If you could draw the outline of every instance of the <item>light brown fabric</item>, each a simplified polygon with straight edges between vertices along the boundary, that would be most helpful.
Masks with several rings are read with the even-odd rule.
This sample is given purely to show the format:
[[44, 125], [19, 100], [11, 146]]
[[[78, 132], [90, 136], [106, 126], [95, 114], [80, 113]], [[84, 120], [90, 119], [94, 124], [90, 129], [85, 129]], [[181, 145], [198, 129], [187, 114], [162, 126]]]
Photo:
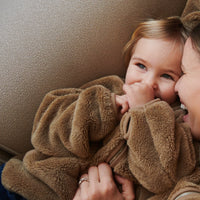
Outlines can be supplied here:
[[200, 21], [200, 0], [188, 0], [184, 9], [181, 18], [182, 16], [182, 20], [185, 26], [190, 29], [194, 28]]
[[191, 200], [199, 200], [200, 198], [200, 168], [197, 168], [192, 174], [192, 175], [184, 177], [178, 182], [176, 186], [172, 192], [169, 197], [169, 200], [173, 200], [177, 198], [177, 200], [186, 200], [184, 199]]
[[143, 106], [132, 109], [123, 116], [119, 124], [117, 117], [115, 102], [113, 100], [113, 93], [118, 94], [123, 94], [122, 87], [123, 82], [118, 76], [111, 76], [99, 79], [89, 83], [78, 89], [74, 88], [56, 90], [51, 92], [46, 95], [38, 110], [34, 122], [32, 137], [32, 142], [34, 149], [26, 153], [23, 160], [16, 158], [10, 160], [6, 165], [3, 171], [2, 178], [3, 185], [8, 189], [20, 194], [29, 200], [44, 200], [42, 199], [57, 200], [72, 199], [77, 188], [77, 183], [80, 176], [90, 166], [106, 161], [111, 154], [122, 142], [126, 142], [127, 149], [115, 165], [113, 170], [117, 173], [132, 180], [136, 183], [152, 193], [153, 199], [167, 199], [167, 197], [181, 177], [191, 174], [196, 166], [196, 154], [189, 128], [182, 123], [178, 117], [181, 111], [176, 111], [177, 117], [171, 107], [167, 103], [157, 99]]

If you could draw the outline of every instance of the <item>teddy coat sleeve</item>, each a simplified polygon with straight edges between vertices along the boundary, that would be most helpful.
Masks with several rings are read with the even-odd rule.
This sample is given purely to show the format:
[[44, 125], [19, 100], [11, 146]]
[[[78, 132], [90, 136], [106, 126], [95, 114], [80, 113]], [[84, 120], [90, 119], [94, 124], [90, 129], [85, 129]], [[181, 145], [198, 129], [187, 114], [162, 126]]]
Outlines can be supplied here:
[[117, 123], [117, 114], [115, 109], [113, 97], [111, 91], [101, 85], [96, 85], [85, 89], [65, 89], [53, 91], [47, 94], [42, 103], [36, 115], [32, 135], [32, 143], [35, 149], [47, 155], [58, 156], [63, 156], [68, 154], [68, 151], [82, 158], [87, 158], [90, 154], [90, 143], [102, 140], [106, 135], [114, 129]]
[[95, 144], [111, 132], [116, 126], [118, 122], [112, 93], [116, 93], [120, 94], [123, 82], [118, 76], [109, 76], [92, 81], [80, 88], [59, 89], [48, 93], [44, 98], [35, 116], [31, 139], [34, 149], [26, 153], [23, 159], [14, 158], [7, 162], [2, 174], [2, 180], [3, 184], [7, 189], [17, 193], [29, 200], [41, 200], [45, 199], [52, 200], [72, 200], [76, 191], [78, 178], [83, 170], [88, 166], [89, 161], [96, 149]]
[[129, 147], [128, 158], [129, 168], [140, 184], [153, 193], [158, 194], [164, 192], [173, 187], [178, 180], [183, 176], [191, 174], [196, 165], [196, 156], [192, 137], [188, 126], [176, 118], [174, 112], [170, 106], [164, 101], [155, 100], [145, 105], [131, 110], [123, 117], [120, 125], [122, 133], [127, 140], [127, 144]]

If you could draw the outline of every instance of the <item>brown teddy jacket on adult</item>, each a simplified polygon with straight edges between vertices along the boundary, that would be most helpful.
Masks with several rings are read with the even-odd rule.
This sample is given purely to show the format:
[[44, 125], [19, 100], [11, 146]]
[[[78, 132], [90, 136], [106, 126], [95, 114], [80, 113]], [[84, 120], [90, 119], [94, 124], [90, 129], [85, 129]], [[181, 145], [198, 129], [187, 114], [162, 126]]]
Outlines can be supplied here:
[[166, 199], [176, 184], [178, 180], [184, 176], [192, 174], [197, 164], [196, 152], [190, 130], [185, 124], [181, 122], [180, 110], [174, 113], [173, 109], [165, 102], [158, 100], [154, 100], [143, 106], [129, 110], [122, 118], [119, 123], [117, 116], [117, 111], [114, 99], [114, 94], [123, 95], [122, 86], [124, 81], [116, 76], [108, 76], [88, 83], [78, 89], [74, 88], [54, 90], [46, 95], [39, 108], [35, 117], [32, 134], [32, 142], [34, 149], [26, 153], [23, 159], [18, 158], [14, 158], [7, 162], [2, 174], [2, 181], [4, 186], [9, 190], [17, 193], [29, 200], [72, 200], [77, 188], [80, 175], [86, 171], [88, 167], [102, 162], [106, 162], [110, 164], [115, 172], [125, 177], [130, 179], [150, 192], [153, 199]]

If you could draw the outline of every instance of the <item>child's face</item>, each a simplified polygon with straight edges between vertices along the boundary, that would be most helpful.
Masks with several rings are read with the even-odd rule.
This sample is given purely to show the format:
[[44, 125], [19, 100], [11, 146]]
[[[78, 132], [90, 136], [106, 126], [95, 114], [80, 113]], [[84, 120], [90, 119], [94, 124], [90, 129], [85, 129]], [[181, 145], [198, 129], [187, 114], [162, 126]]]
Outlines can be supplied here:
[[176, 43], [173, 41], [158, 39], [153, 39], [141, 38], [138, 42], [131, 57], [125, 78], [125, 82], [127, 85], [131, 85], [137, 82], [146, 84], [154, 89], [154, 97], [165, 101], [170, 104], [175, 102], [177, 96], [174, 89], [177, 81], [181, 75], [181, 63], [183, 47], [180, 43]]
[[191, 40], [190, 41], [190, 37], [186, 42], [183, 55], [182, 64], [183, 75], [182, 76], [177, 83], [175, 88], [178, 93], [181, 102], [187, 107], [188, 113], [188, 114], [183, 117], [184, 121], [189, 124], [190, 127], [192, 131], [192, 133], [195, 138], [200, 140], [200, 87], [200, 56], [193, 48]]

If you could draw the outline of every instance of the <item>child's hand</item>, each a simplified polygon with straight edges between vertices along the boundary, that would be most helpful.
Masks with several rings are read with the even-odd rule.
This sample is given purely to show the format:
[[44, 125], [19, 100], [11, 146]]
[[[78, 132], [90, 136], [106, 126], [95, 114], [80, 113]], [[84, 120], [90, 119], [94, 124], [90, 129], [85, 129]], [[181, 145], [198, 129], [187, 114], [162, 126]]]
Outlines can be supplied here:
[[128, 102], [129, 108], [138, 107], [136, 106], [141, 106], [154, 99], [154, 92], [153, 88], [144, 83], [135, 83], [131, 85], [128, 85], [124, 84], [123, 89], [126, 94], [126, 97]]
[[122, 96], [117, 95], [114, 97], [116, 97], [115, 99], [118, 112], [119, 112], [119, 118], [121, 118], [124, 113], [128, 111], [129, 107], [128, 102], [126, 95], [122, 95]]

